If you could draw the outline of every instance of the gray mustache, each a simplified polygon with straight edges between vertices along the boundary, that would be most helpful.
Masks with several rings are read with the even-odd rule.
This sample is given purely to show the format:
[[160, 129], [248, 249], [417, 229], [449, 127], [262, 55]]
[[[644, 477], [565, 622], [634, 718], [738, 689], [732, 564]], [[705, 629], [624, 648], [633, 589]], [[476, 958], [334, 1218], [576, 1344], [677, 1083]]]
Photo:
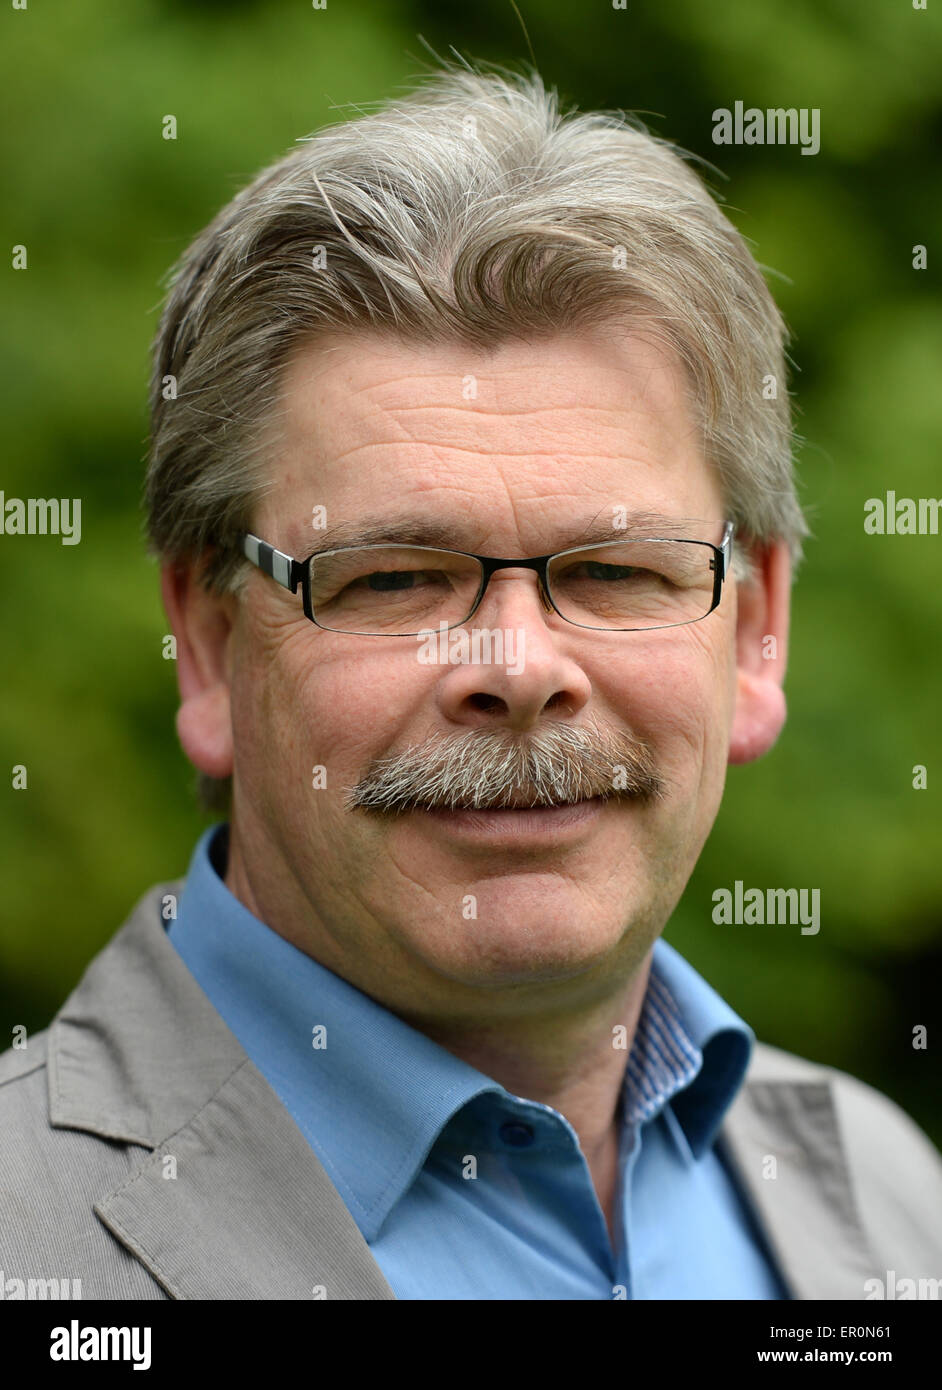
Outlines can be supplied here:
[[396, 754], [373, 762], [358, 785], [348, 789], [347, 809], [393, 814], [419, 809], [482, 809], [511, 803], [524, 806], [561, 805], [595, 797], [650, 802], [664, 795], [664, 783], [657, 773], [653, 752], [645, 741], [621, 730], [595, 725], [576, 726], [555, 722], [524, 736], [505, 730], [478, 729], [466, 734], [434, 738]]

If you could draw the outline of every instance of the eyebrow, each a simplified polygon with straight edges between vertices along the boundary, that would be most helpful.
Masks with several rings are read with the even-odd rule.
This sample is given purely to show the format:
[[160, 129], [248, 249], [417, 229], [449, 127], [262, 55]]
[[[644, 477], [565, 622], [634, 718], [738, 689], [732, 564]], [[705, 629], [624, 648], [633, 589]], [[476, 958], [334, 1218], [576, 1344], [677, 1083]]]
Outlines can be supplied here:
[[[301, 560], [340, 548], [373, 545], [425, 546], [479, 554], [483, 534], [480, 528], [461, 539], [462, 524], [416, 515], [396, 517], [368, 517], [337, 524], [326, 536], [311, 548], [301, 533], [297, 534], [298, 544], [289, 553]], [[546, 553], [554, 553], [583, 545], [630, 538], [684, 538], [684, 534], [714, 523], [702, 518], [679, 518], [656, 512], [639, 511], [626, 515], [624, 527], [615, 527], [612, 517], [600, 513], [580, 529], [572, 530]]]

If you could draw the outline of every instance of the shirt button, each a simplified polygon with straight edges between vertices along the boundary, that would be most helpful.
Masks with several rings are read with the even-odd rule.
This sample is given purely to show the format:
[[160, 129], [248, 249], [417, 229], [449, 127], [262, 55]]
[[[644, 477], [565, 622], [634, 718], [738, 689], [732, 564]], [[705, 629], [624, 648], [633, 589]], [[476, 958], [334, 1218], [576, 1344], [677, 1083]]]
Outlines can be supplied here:
[[505, 1122], [501, 1126], [499, 1131], [500, 1137], [507, 1145], [518, 1148], [529, 1147], [534, 1142], [535, 1136], [533, 1128], [529, 1125], [521, 1122]]

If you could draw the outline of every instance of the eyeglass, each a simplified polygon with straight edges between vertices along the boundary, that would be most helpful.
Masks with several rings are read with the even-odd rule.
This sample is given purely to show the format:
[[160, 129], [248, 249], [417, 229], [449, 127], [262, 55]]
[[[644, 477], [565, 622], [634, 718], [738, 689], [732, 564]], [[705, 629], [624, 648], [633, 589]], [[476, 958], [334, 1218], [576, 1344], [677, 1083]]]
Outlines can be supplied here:
[[356, 635], [416, 636], [464, 625], [478, 609], [492, 574], [503, 569], [529, 569], [537, 572], [543, 606], [575, 626], [597, 630], [634, 631], [682, 626], [702, 620], [718, 606], [731, 561], [734, 524], [726, 520], [720, 546], [692, 539], [643, 538], [582, 546], [550, 555], [518, 559], [487, 557], [459, 551], [404, 545], [365, 545], [317, 553], [300, 562], [251, 533], [241, 536], [242, 553], [256, 566], [293, 594], [301, 588], [305, 617], [323, 629]]

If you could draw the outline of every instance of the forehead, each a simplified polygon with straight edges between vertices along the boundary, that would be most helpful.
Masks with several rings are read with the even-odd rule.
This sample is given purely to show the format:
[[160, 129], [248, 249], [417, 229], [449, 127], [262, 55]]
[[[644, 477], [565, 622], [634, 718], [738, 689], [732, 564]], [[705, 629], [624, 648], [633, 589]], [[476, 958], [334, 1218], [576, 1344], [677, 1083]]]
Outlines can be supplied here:
[[[675, 355], [633, 331], [607, 326], [528, 342], [510, 341], [486, 351], [453, 344], [416, 344], [378, 335], [334, 335], [299, 349], [286, 368], [269, 451], [271, 480], [257, 516], [258, 533], [293, 554], [305, 555], [326, 538], [341, 543], [360, 517], [424, 516], [443, 525], [456, 548], [492, 548], [500, 540], [548, 549], [611, 509], [713, 522], [722, 515], [721, 491], [705, 459], [684, 369]], [[324, 509], [327, 529], [311, 530], [315, 507]]]

